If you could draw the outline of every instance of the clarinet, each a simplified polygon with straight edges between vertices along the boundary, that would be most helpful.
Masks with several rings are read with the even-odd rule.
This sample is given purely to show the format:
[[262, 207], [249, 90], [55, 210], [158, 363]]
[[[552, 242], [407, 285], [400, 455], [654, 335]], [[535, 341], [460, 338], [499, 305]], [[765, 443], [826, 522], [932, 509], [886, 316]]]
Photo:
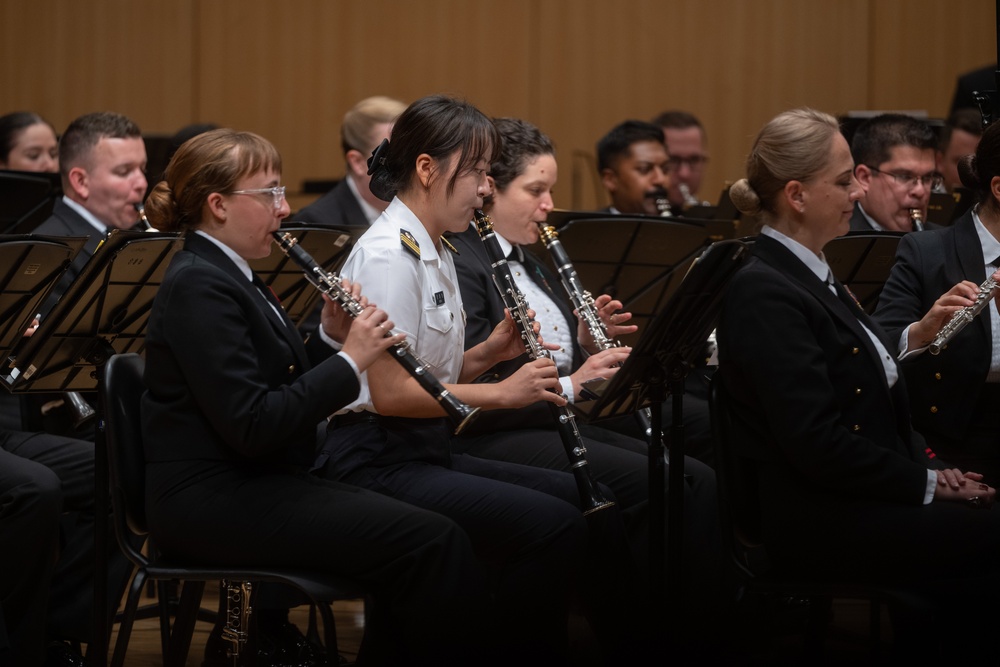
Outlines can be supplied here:
[[[519, 332], [526, 351], [530, 359], [550, 358], [549, 352], [540, 345], [534, 332], [533, 321], [528, 314], [528, 305], [523, 294], [517, 288], [512, 274], [492, 228], [492, 220], [477, 208], [474, 213], [477, 230], [482, 240], [494, 270], [494, 280], [505, 306], [510, 312]], [[604, 497], [594, 478], [586, 458], [586, 449], [572, 413], [566, 406], [559, 407], [552, 403], [547, 403], [556, 421], [558, 430], [570, 463], [570, 468], [574, 475], [585, 516], [613, 506], [615, 503]]]
[[[456, 426], [455, 434], [462, 432], [479, 414], [481, 408], [468, 406], [446, 389], [436, 377], [431, 374], [425, 363], [414, 355], [407, 340], [390, 346], [390, 353], [419, 384], [438, 401]], [[308, 280], [321, 292], [331, 297], [352, 317], [356, 317], [362, 313], [364, 309], [358, 300], [342, 287], [340, 277], [336, 274], [323, 270], [308, 253], [297, 244], [297, 239], [289, 233], [278, 231], [271, 233], [280, 249], [297, 264], [301, 267]], [[394, 331], [386, 331], [385, 337], [395, 335]]]
[[981, 284], [974, 303], [954, 313], [952, 317], [940, 330], [929, 347], [930, 354], [938, 355], [951, 339], [961, 331], [979, 315], [988, 305], [992, 299], [992, 292], [998, 285], [991, 275]]
[[913, 231], [919, 232], [924, 230], [925, 227], [921, 210], [917, 208], [911, 208], [909, 211], [909, 216], [913, 225]]
[[[591, 293], [583, 288], [578, 275], [567, 253], [558, 238], [558, 234], [554, 227], [540, 221], [539, 226], [541, 241], [554, 259], [563, 286], [571, 302], [590, 333], [597, 347], [602, 351], [620, 346], [618, 341], [610, 337], [606, 326], [599, 316]], [[636, 413], [636, 417], [648, 438], [652, 432], [650, 408], [644, 408]]]

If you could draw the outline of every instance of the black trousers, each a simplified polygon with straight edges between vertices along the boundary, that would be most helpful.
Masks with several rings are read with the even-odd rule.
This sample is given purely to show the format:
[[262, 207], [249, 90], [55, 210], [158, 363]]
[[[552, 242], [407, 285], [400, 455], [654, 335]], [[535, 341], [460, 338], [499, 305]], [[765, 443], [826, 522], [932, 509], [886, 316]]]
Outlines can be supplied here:
[[479, 634], [488, 605], [485, 576], [476, 559], [469, 539], [453, 520], [351, 485], [319, 479], [301, 470], [237, 467], [230, 462], [192, 462], [147, 464], [148, 516], [152, 539], [164, 554], [178, 559], [223, 565], [294, 568], [335, 573], [356, 579], [373, 590], [375, 616], [366, 631], [360, 658], [367, 664], [444, 664], [466, 658], [481, 645]]
[[[612, 490], [621, 510], [633, 556], [639, 567], [637, 581], [642, 584], [648, 581], [649, 527], [649, 488], [647, 447], [645, 443], [592, 425], [581, 425], [589, 465], [598, 481]], [[687, 589], [685, 593], [687, 608], [708, 611], [718, 602], [722, 577], [722, 553], [715, 474], [707, 465], [686, 456], [685, 469], [683, 547]], [[452, 445], [455, 450], [480, 457], [556, 470], [569, 470], [569, 463], [558, 431], [542, 429], [519, 429], [485, 435], [453, 438]]]
[[[592, 535], [580, 510], [576, 483], [572, 476], [561, 472], [462, 455], [448, 455], [448, 431], [432, 424], [435, 420], [380, 419], [342, 425], [331, 422], [323, 474], [383, 493], [396, 499], [443, 514], [457, 522], [470, 537], [480, 559], [490, 566], [495, 579], [498, 633], [510, 639], [508, 650], [517, 651], [518, 659], [533, 664], [554, 664], [565, 650], [568, 591], [578, 572], [586, 567], [594, 543], [610, 553], [621, 547], [609, 568], [622, 577], [629, 576], [621, 518], [614, 509], [599, 525], [600, 536]], [[337, 452], [375, 452], [371, 463], [345, 471]], [[397, 461], [395, 456], [407, 446], [427, 449], [427, 460]]]
[[[93, 533], [93, 444], [52, 435], [0, 430], [0, 550], [0, 605], [6, 630], [6, 641], [16, 665], [41, 665], [46, 635], [69, 638], [82, 625], [87, 626], [92, 613]], [[77, 525], [65, 537], [65, 545], [60, 556], [60, 520], [65, 510], [79, 512], [68, 520]], [[82, 617], [71, 612], [81, 606], [86, 607]], [[58, 589], [49, 603], [51, 588]], [[55, 619], [59, 630], [50, 627]], [[0, 636], [0, 646], [4, 645], [4, 637]]]

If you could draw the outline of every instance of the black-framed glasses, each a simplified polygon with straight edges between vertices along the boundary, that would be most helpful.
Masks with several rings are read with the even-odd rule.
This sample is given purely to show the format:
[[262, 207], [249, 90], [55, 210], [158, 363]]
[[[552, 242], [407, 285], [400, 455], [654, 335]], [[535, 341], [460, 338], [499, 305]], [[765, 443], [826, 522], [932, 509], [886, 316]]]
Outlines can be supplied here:
[[701, 169], [709, 160], [708, 156], [702, 155], [695, 155], [687, 157], [671, 156], [668, 159], [668, 171], [676, 171], [685, 165], [692, 170]]
[[943, 183], [943, 175], [936, 173], [931, 173], [918, 176], [907, 172], [888, 172], [869, 165], [868, 168], [872, 171], [890, 177], [897, 185], [907, 188], [913, 188], [919, 183], [923, 185], [926, 189], [933, 189], [941, 187]]
[[285, 198], [286, 186], [275, 186], [273, 187], [265, 188], [249, 189], [233, 191], [229, 194], [244, 194], [248, 195], [259, 194], [270, 194], [273, 199], [273, 206], [275, 210], [279, 210]]

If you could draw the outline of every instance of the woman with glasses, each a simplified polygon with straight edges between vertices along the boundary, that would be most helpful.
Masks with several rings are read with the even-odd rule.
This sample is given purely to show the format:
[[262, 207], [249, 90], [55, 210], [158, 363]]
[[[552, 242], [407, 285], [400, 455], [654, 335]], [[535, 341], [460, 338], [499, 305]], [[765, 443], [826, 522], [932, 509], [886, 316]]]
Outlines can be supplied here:
[[992, 303], [936, 356], [926, 349], [940, 329], [956, 311], [974, 303], [981, 283], [1000, 268], [1000, 170], [1000, 125], [988, 127], [975, 153], [958, 162], [963, 184], [977, 195], [978, 204], [958, 219], [953, 226], [903, 237], [897, 250], [896, 260], [881, 296], [875, 316], [904, 356], [902, 366], [910, 391], [910, 404], [915, 427], [924, 435], [937, 456], [952, 465], [982, 473], [989, 484], [1000, 484], [1000, 373], [1000, 316]]
[[[440, 405], [398, 365], [387, 357], [374, 362], [364, 376], [361, 397], [331, 421], [329, 435], [317, 464], [327, 478], [362, 486], [453, 518], [470, 536], [478, 554], [494, 573], [498, 617], [495, 635], [512, 649], [521, 664], [561, 664], [566, 649], [567, 593], [574, 574], [587, 561], [587, 526], [581, 514], [575, 480], [569, 473], [451, 453], [451, 431]], [[444, 386], [465, 403], [487, 409], [520, 407], [543, 400], [563, 404], [566, 400], [549, 390], [558, 388], [558, 370], [548, 358], [527, 364], [505, 381], [470, 385], [471, 381], [498, 362], [521, 355], [524, 347], [509, 317], [484, 340], [464, 353], [465, 317], [453, 255], [456, 251], [441, 234], [466, 230], [490, 189], [487, 174], [502, 139], [491, 121], [471, 104], [444, 96], [430, 96], [414, 102], [396, 120], [390, 138], [373, 154], [371, 189], [390, 204], [355, 246], [342, 271], [345, 276], [364, 285], [367, 296], [393, 313], [396, 324]], [[608, 530], [592, 538], [606, 552], [626, 552], [620, 518], [613, 507], [605, 511]], [[620, 573], [620, 564], [610, 561], [601, 566]], [[604, 570], [592, 574], [592, 581], [608, 579]]]
[[[342, 342], [339, 354], [321, 340], [308, 351], [271, 291], [252, 271], [247, 262], [270, 254], [273, 234], [287, 213], [279, 154], [269, 142], [254, 134], [219, 128], [191, 139], [179, 148], [146, 203], [146, 214], [156, 229], [184, 232], [184, 249], [174, 256], [153, 305], [146, 342], [145, 393], [141, 407], [147, 471], [147, 509], [152, 540], [165, 555], [179, 560], [248, 567], [297, 568], [352, 577], [368, 586], [377, 601], [360, 655], [365, 664], [445, 664], [464, 656], [485, 607], [485, 585], [467, 536], [449, 519], [356, 487], [314, 478], [307, 469], [314, 456], [317, 424], [358, 396], [360, 375], [403, 335], [383, 336], [392, 325], [384, 311], [370, 306], [353, 322], [330, 301], [323, 312], [323, 336]], [[257, 626], [262, 630], [273, 620], [261, 615]], [[302, 656], [284, 656], [289, 664], [301, 664]]]
[[1000, 512], [988, 511], [996, 492], [976, 474], [945, 468], [926, 454], [923, 439], [911, 429], [904, 384], [891, 351], [895, 346], [833, 277], [823, 254], [824, 244], [846, 232], [854, 201], [860, 196], [850, 152], [833, 116], [801, 108], [778, 115], [760, 131], [747, 160], [747, 176], [733, 185], [730, 196], [741, 211], [762, 216], [765, 224], [749, 258], [730, 283], [718, 329], [719, 375], [733, 422], [731, 445], [758, 494], [762, 539], [773, 566], [785, 574], [808, 579], [872, 583], [907, 592], [924, 606], [905, 608], [921, 622], [896, 624], [896, 649], [915, 654], [917, 663], [957, 647], [994, 662], [1000, 653], [995, 637], [997, 584], [1000, 571]]

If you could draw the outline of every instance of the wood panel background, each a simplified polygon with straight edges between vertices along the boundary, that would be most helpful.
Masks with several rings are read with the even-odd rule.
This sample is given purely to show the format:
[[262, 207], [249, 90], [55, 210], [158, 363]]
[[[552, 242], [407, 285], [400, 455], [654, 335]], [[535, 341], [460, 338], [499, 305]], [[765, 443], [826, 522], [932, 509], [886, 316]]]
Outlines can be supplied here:
[[562, 172], [556, 195], [557, 206], [589, 208], [605, 204], [593, 173], [593, 147], [597, 138], [626, 117], [649, 118], [666, 108], [684, 108], [699, 116], [707, 128], [711, 156], [704, 195], [712, 197], [725, 181], [740, 177], [745, 153], [757, 129], [779, 110], [806, 104], [834, 113], [858, 109], [923, 109], [936, 118], [947, 113], [957, 75], [996, 61], [995, 0], [429, 0], [157, 0], [4, 0], [0, 7], [0, 113], [24, 108], [40, 112], [60, 130], [79, 114], [102, 109], [117, 110], [135, 119], [147, 133], [169, 134], [191, 122], [211, 122], [259, 132], [279, 146], [285, 160], [285, 182], [295, 191], [305, 178], [331, 178], [344, 174], [338, 136], [341, 115], [359, 98], [381, 93], [409, 101], [428, 93], [445, 92], [469, 98], [488, 114], [521, 116], [537, 124], [556, 140]]

